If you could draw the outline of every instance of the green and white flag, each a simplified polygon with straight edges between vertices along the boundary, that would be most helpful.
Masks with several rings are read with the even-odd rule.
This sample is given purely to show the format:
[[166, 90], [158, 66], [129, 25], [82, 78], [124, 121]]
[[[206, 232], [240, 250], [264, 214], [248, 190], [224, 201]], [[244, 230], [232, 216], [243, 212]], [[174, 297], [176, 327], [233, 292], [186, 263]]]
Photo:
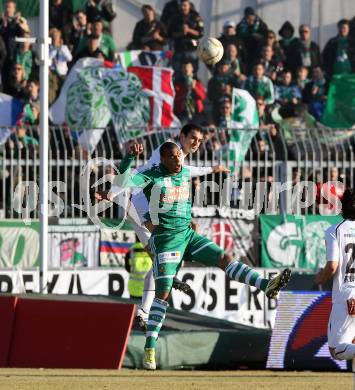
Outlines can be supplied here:
[[324, 113], [321, 119], [321, 123], [332, 128], [343, 129], [349, 129], [353, 127], [355, 123], [355, 74], [342, 74], [340, 75], [334, 75], [329, 88], [326, 106]]
[[92, 151], [100, 140], [105, 127], [112, 121], [118, 138], [122, 143], [136, 136], [144, 134], [150, 118], [150, 107], [149, 98], [143, 89], [139, 77], [121, 68], [108, 68], [105, 63], [100, 60], [89, 58], [83, 58], [78, 61], [72, 69], [65, 81], [59, 97], [51, 107], [49, 112], [52, 122], [60, 125], [65, 123], [73, 130], [87, 129], [81, 133], [78, 141], [83, 148]]
[[234, 171], [236, 163], [242, 163], [249, 148], [251, 142], [257, 131], [256, 130], [259, 126], [259, 119], [255, 99], [250, 94], [250, 93], [244, 90], [234, 88], [232, 98], [232, 116], [229, 146], [229, 159], [231, 163], [230, 169]]
[[49, 112], [52, 122], [59, 125], [66, 124], [73, 130], [80, 131], [79, 143], [82, 147], [90, 151], [94, 150], [108, 124], [112, 122], [119, 142], [123, 143], [136, 137], [146, 135], [149, 130], [155, 127], [162, 128], [180, 127], [180, 122], [173, 112], [173, 105], [175, 94], [172, 80], [173, 70], [169, 68], [141, 66], [131, 67], [127, 69], [93, 58], [84, 58], [79, 60], [71, 70], [64, 83], [59, 97], [51, 107]]

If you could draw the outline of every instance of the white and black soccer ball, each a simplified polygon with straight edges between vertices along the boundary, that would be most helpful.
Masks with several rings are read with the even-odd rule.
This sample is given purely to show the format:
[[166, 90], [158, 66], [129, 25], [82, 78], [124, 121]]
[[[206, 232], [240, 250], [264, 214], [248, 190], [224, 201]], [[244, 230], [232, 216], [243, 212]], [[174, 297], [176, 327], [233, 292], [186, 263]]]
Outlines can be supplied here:
[[214, 65], [220, 61], [223, 56], [224, 52], [223, 46], [221, 42], [217, 39], [212, 37], [202, 38], [197, 48], [197, 52], [199, 59], [203, 62], [208, 65]]

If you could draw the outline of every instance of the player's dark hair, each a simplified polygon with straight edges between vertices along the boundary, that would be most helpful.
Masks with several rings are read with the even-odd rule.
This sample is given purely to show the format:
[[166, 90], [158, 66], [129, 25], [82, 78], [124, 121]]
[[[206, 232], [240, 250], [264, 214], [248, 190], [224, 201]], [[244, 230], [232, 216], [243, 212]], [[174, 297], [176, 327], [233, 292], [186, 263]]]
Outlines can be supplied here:
[[344, 219], [353, 220], [355, 220], [355, 190], [353, 189], [346, 189], [344, 193], [342, 199], [342, 215]]
[[195, 130], [201, 133], [203, 133], [203, 129], [199, 126], [195, 124], [192, 123], [184, 125], [181, 129], [180, 134], [182, 134], [186, 136], [188, 136], [190, 133], [191, 132]]
[[254, 69], [258, 66], [261, 65], [265, 70], [265, 66], [263, 62], [259, 61], [255, 61], [253, 64], [252, 68]]
[[347, 25], [350, 26], [350, 24], [349, 20], [345, 19], [341, 19], [337, 24], [338, 29], [339, 28], [343, 25]]
[[164, 143], [163, 143], [161, 147], [160, 148], [160, 156], [166, 156], [166, 154], [172, 151], [177, 148], [177, 149], [179, 148], [177, 144], [176, 144], [172, 142], [168, 141]]
[[155, 12], [154, 8], [150, 5], [148, 4], [144, 4], [141, 9], [142, 12], [146, 10], [149, 10], [154, 12], [155, 14]]

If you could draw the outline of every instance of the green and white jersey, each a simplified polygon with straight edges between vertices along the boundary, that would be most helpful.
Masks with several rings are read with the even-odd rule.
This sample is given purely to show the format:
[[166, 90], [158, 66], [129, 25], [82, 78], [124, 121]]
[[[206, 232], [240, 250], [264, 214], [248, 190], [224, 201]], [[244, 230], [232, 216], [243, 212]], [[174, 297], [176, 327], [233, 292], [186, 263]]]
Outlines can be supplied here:
[[126, 156], [122, 161], [119, 167], [119, 172], [122, 174], [123, 186], [136, 187], [142, 187], [145, 196], [149, 204], [149, 208], [144, 217], [146, 221], [150, 221], [157, 226], [156, 231], [163, 231], [170, 230], [181, 231], [189, 227], [191, 220], [191, 195], [190, 191], [191, 185], [191, 172], [189, 168], [183, 166], [179, 174], [173, 175], [161, 164], [140, 172], [131, 170], [130, 167], [135, 158], [131, 156]]

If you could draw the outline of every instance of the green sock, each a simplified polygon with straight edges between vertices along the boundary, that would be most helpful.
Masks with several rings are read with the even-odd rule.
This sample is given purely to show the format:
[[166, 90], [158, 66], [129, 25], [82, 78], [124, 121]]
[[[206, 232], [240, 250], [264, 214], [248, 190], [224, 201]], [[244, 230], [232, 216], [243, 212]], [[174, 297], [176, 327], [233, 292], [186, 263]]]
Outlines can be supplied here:
[[149, 314], [147, 327], [146, 338], [145, 348], [155, 348], [160, 330], [165, 318], [165, 316], [168, 305], [166, 301], [155, 298], [151, 307]]
[[225, 271], [228, 276], [232, 279], [237, 281], [248, 285], [253, 286], [263, 291], [265, 291], [268, 283], [268, 279], [264, 279], [259, 273], [251, 268], [245, 264], [238, 261], [233, 261], [226, 267]]

